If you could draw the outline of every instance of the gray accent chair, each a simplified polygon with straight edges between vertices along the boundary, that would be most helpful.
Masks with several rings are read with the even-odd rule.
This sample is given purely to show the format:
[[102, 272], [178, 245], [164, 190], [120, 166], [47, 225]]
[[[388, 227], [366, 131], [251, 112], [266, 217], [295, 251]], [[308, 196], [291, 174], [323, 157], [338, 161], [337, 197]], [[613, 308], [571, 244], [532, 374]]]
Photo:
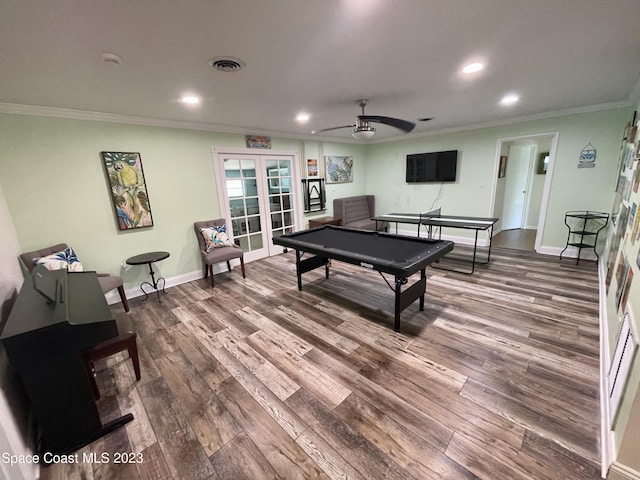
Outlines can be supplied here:
[[[69, 247], [66, 243], [62, 243], [53, 246], [30, 252], [24, 253], [19, 256], [23, 270], [29, 273], [35, 268], [34, 258], [44, 257], [64, 250]], [[126, 312], [129, 312], [129, 308], [127, 299], [123, 285], [123, 281], [121, 277], [103, 273], [98, 273], [97, 276], [103, 293], [106, 293], [117, 288], [124, 308]]]
[[213, 269], [213, 265], [222, 262], [226, 262], [229, 271], [232, 271], [230, 260], [238, 258], [240, 262], [243, 278], [246, 278], [244, 260], [243, 256], [244, 254], [243, 250], [237, 245], [230, 247], [215, 248], [208, 252], [206, 250], [206, 246], [205, 241], [200, 229], [215, 226], [219, 227], [226, 224], [225, 219], [216, 219], [212, 220], [194, 222], [194, 230], [197, 237], [204, 268], [204, 278], [210, 277], [211, 288], [215, 287]]

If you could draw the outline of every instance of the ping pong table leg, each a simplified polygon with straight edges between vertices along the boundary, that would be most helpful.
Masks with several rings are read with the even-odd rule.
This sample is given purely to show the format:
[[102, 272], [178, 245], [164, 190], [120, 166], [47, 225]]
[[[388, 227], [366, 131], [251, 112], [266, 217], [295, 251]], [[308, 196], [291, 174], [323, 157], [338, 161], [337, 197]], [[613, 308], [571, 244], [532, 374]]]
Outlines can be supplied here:
[[490, 259], [492, 243], [492, 238], [493, 226], [492, 224], [489, 230], [489, 246], [488, 250], [487, 261], [486, 263], [489, 263]]
[[473, 254], [471, 274], [473, 273], [475, 269], [476, 259], [477, 249], [478, 235], [478, 231], [476, 228], [475, 233], [475, 237]]

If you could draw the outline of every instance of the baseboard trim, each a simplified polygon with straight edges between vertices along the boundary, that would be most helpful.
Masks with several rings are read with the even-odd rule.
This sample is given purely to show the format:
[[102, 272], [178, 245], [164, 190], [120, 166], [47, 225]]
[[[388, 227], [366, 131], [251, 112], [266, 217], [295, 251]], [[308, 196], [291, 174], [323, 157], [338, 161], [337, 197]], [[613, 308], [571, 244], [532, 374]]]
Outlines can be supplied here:
[[608, 477], [607, 475], [607, 480], [640, 480], [640, 472], [632, 469], [624, 465], [615, 462], [610, 466]]
[[[443, 234], [442, 237], [443, 240], [449, 240], [459, 244], [468, 245], [474, 245], [474, 238], [470, 237], [447, 235]], [[398, 230], [398, 235], [402, 235], [412, 237], [416, 237], [416, 230]], [[478, 238], [478, 246], [488, 247], [489, 243], [488, 238]], [[427, 238], [427, 234], [426, 230], [420, 230], [420, 238]], [[392, 232], [395, 233], [395, 228]]]
[[[600, 345], [600, 418], [601, 448], [601, 477], [605, 479], [615, 456], [615, 440], [612, 432], [610, 428], [611, 421], [610, 414], [610, 401], [608, 393], [607, 376], [609, 368], [609, 346], [607, 322], [606, 307], [606, 261], [600, 261], [598, 266], [599, 288], [599, 323]], [[621, 477], [624, 478], [634, 478], [632, 477]]]
[[[200, 279], [205, 277], [203, 268], [196, 271], [189, 272], [166, 278], [165, 284], [165, 288], [167, 288]], [[145, 295], [138, 285], [133, 287], [125, 288], [125, 293], [128, 299], [132, 299]], [[115, 304], [121, 302], [121, 300], [117, 290], [113, 290], [104, 295], [109, 305]], [[214, 275], [220, 273], [227, 271], [226, 265], [224, 262], [218, 265], [214, 265]]]

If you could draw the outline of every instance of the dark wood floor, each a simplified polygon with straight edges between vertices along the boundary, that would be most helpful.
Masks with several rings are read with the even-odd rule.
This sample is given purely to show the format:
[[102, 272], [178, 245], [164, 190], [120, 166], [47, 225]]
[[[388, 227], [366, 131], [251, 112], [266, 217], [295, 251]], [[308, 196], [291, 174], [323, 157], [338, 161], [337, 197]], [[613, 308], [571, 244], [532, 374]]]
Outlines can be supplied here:
[[[304, 274], [304, 292], [297, 292], [292, 253], [250, 263], [245, 281], [238, 271], [217, 275], [215, 290], [202, 280], [170, 288], [161, 305], [153, 296], [148, 302], [133, 300], [131, 316], [138, 327], [143, 379], [136, 383], [129, 360], [117, 355], [101, 366], [97, 379], [103, 395], [98, 405], [105, 421], [131, 411], [136, 420], [79, 452], [110, 453], [110, 462], [52, 466], [42, 469], [42, 479], [291, 479], [599, 479], [598, 336], [598, 290], [595, 264], [567, 262], [523, 251], [494, 248], [490, 265], [478, 267], [472, 276], [428, 268], [427, 301], [424, 313], [414, 304], [402, 313], [402, 333], [392, 331], [393, 293], [378, 273], [334, 261], [328, 281], [320, 270]], [[140, 463], [114, 464], [114, 452], [132, 452]], [[114, 306], [115, 315], [124, 314], [120, 306]]]

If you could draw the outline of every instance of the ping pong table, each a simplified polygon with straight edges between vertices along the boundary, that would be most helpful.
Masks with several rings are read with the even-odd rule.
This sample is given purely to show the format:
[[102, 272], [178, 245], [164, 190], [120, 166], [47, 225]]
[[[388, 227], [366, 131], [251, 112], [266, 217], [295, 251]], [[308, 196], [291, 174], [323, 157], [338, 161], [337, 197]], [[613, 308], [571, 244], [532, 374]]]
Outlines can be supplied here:
[[[420, 227], [424, 225], [427, 229], [427, 238], [434, 239], [434, 230], [438, 229], [438, 239], [441, 239], [442, 228], [453, 228], [470, 230], [474, 230], [475, 234], [472, 259], [470, 260], [471, 266], [471, 271], [466, 271], [456, 270], [444, 267], [440, 265], [432, 265], [433, 268], [437, 268], [471, 274], [475, 271], [476, 264], [486, 264], [490, 261], [493, 227], [499, 219], [487, 217], [473, 217], [450, 215], [442, 215], [439, 209], [433, 211], [424, 213], [394, 213], [377, 216], [372, 218], [376, 223], [376, 228], [378, 223], [383, 221], [396, 224], [396, 235], [398, 232], [398, 223], [417, 225], [417, 236], [420, 237]], [[481, 231], [488, 231], [489, 242], [486, 259], [478, 261], [478, 233]], [[461, 258], [455, 256], [454, 260], [465, 260]]]

